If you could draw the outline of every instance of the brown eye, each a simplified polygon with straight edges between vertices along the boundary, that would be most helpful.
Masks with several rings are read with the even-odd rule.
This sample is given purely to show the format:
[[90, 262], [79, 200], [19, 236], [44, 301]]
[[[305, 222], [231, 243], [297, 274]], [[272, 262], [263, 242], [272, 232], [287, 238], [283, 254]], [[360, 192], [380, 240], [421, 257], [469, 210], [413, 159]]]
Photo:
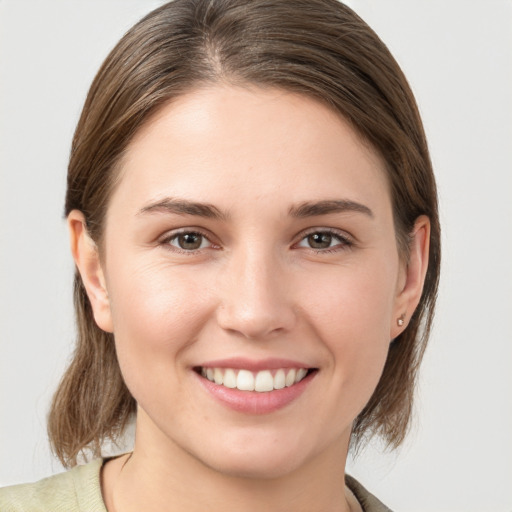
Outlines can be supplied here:
[[200, 249], [205, 247], [209, 244], [207, 240], [202, 234], [194, 232], [188, 232], [184, 233], [181, 233], [173, 237], [170, 241], [170, 245], [172, 245], [186, 251], [191, 251]]
[[310, 247], [316, 249], [325, 249], [331, 247], [333, 239], [333, 234], [322, 232], [317, 233], [313, 233], [307, 236], [307, 241]]
[[299, 247], [313, 249], [317, 251], [321, 251], [330, 252], [349, 248], [353, 246], [352, 240], [342, 234], [328, 230], [321, 231], [311, 232], [303, 237], [297, 245]]

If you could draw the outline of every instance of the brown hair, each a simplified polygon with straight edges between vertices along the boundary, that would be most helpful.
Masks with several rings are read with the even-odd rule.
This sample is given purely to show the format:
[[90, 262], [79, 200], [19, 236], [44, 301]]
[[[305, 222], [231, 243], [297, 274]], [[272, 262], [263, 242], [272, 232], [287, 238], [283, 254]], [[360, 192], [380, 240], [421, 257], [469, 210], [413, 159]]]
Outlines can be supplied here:
[[[439, 276], [440, 242], [436, 189], [423, 128], [413, 95], [401, 70], [379, 37], [352, 10], [335, 0], [176, 0], [153, 11], [128, 31], [106, 59], [91, 86], [73, 140], [69, 168], [65, 213], [77, 208], [83, 212], [91, 236], [101, 246], [103, 221], [118, 173], [116, 168], [133, 136], [157, 109], [170, 100], [202, 84], [223, 82], [235, 85], [251, 84], [281, 88], [319, 99], [348, 120], [357, 132], [377, 150], [386, 163], [392, 198], [398, 247], [407, 258], [408, 237], [418, 216], [426, 214], [431, 222], [430, 258], [422, 298], [406, 330], [392, 342], [381, 379], [372, 397], [354, 423], [353, 439], [357, 442], [373, 434], [380, 434], [392, 448], [398, 446], [405, 436], [410, 419], [415, 381], [431, 326]], [[74, 296], [78, 327], [78, 338], [74, 357], [55, 395], [49, 417], [49, 435], [54, 452], [65, 465], [74, 465], [80, 453], [88, 449], [98, 456], [104, 440], [115, 439], [137, 407], [123, 381], [116, 357], [113, 336], [97, 327], [80, 275], [75, 274]]]

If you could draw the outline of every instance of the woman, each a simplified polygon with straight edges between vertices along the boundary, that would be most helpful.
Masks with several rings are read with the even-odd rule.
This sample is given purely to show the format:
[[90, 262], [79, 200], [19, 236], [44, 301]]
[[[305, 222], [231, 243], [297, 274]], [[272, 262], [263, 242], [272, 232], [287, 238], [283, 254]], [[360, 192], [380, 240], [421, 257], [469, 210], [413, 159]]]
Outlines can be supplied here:
[[[371, 29], [348, 8], [334, 0], [297, 1], [231, 0], [227, 1], [176, 0], [152, 12], [127, 33], [105, 61], [91, 87], [74, 138], [69, 168], [66, 212], [76, 267], [75, 297], [78, 325], [77, 352], [56, 393], [49, 419], [49, 434], [56, 454], [72, 471], [32, 484], [3, 489], [0, 494], [1, 510], [202, 510], [206, 509], [376, 511], [388, 509], [353, 479], [343, 476], [348, 449], [377, 433], [393, 448], [403, 440], [409, 422], [415, 378], [431, 325], [439, 272], [439, 232], [436, 192], [424, 134], [411, 91], [395, 61]], [[136, 437], [133, 452], [111, 459], [101, 459], [101, 445], [110, 438], [115, 440], [136, 413]], [[76, 467], [78, 455], [90, 452], [94, 461]]]

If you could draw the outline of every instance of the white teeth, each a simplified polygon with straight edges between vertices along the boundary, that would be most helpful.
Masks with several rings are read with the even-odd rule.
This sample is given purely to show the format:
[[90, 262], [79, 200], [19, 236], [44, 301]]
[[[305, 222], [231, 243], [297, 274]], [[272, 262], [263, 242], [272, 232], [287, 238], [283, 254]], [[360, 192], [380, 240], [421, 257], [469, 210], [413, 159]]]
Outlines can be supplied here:
[[227, 369], [224, 374], [223, 383], [223, 385], [229, 388], [236, 388], [237, 386], [237, 377], [233, 369]]
[[223, 373], [219, 368], [215, 368], [214, 371], [214, 379], [215, 383], [220, 385], [223, 384]]
[[245, 370], [240, 370], [237, 377], [237, 385], [236, 387], [240, 390], [249, 391], [253, 391], [254, 389], [255, 380], [252, 372]]
[[295, 369], [290, 369], [286, 375], [285, 382], [286, 387], [290, 387], [291, 385], [295, 383], [296, 372]]
[[297, 372], [295, 379], [295, 383], [297, 383], [301, 381], [306, 375], [307, 374], [307, 370], [303, 368], [300, 368]]
[[254, 387], [255, 391], [261, 392], [272, 391], [274, 388], [274, 380], [270, 371], [261, 371], [257, 373]]
[[306, 368], [276, 369], [276, 371], [266, 370], [255, 372], [243, 369], [239, 370], [220, 368], [202, 367], [200, 371], [201, 375], [217, 385], [222, 385], [229, 388], [236, 388], [243, 391], [247, 391], [268, 392], [289, 387], [299, 382], [304, 379], [308, 372]]
[[279, 369], [276, 373], [274, 377], [274, 389], [281, 389], [285, 387], [285, 373], [283, 369]]

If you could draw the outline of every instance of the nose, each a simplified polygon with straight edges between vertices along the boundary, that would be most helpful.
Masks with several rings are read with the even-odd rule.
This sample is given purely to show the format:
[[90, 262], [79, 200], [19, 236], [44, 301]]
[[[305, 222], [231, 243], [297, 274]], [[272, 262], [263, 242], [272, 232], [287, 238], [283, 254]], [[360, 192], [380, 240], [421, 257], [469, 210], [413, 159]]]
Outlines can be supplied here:
[[273, 335], [285, 333], [292, 329], [296, 321], [296, 314], [293, 304], [293, 299], [283, 266], [274, 255], [261, 251], [247, 252], [232, 258], [226, 270], [220, 278], [219, 289], [221, 297], [217, 312], [217, 320], [220, 327], [227, 331], [241, 335], [248, 339], [263, 339]]

